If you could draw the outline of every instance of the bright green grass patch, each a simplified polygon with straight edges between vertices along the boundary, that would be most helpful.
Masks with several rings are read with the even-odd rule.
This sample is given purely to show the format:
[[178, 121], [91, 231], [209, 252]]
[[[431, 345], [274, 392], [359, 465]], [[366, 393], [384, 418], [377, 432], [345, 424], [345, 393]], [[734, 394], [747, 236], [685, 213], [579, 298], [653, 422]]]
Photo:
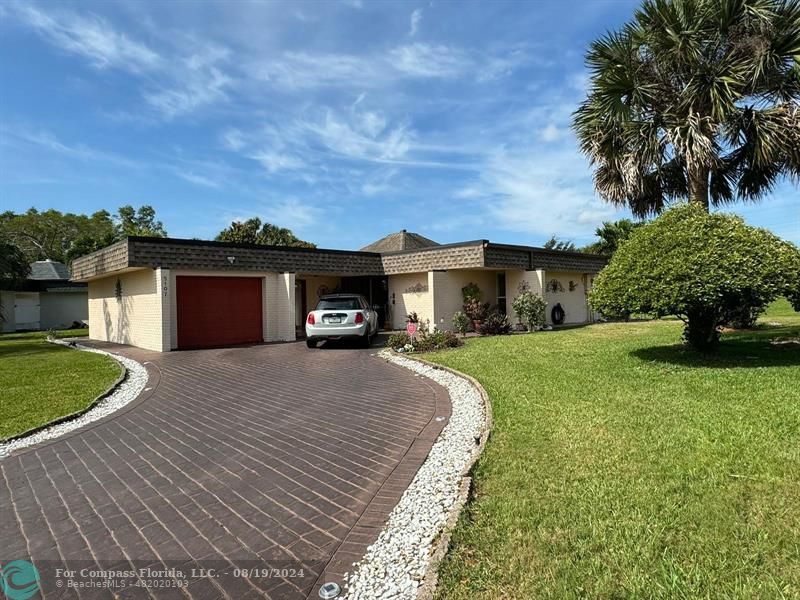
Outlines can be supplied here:
[[[115, 382], [121, 373], [121, 368], [114, 360], [102, 355], [78, 351], [46, 342], [44, 332], [0, 334], [0, 439], [18, 434], [84, 408]], [[86, 330], [69, 330], [56, 333], [61, 337], [86, 335]]]
[[707, 358], [679, 344], [682, 323], [665, 321], [601, 324], [561, 331], [468, 340], [464, 348], [426, 357], [475, 376], [485, 387], [492, 400], [494, 420], [492, 436], [475, 470], [475, 494], [454, 532], [452, 548], [441, 569], [439, 597], [451, 599], [590, 598], [800, 598], [800, 345], [770, 343], [800, 337], [800, 316], [778, 302], [765, 317], [764, 323], [782, 323], [724, 336], [719, 355]]

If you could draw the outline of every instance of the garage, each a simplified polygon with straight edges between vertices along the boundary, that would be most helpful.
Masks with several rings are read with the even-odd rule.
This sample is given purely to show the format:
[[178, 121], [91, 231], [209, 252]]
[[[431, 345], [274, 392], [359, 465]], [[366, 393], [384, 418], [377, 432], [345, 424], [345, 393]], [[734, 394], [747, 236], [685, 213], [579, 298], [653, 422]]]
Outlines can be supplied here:
[[177, 321], [178, 348], [183, 349], [212, 347], [263, 342], [262, 310], [262, 279], [257, 277], [231, 277], [177, 276], [176, 281]]

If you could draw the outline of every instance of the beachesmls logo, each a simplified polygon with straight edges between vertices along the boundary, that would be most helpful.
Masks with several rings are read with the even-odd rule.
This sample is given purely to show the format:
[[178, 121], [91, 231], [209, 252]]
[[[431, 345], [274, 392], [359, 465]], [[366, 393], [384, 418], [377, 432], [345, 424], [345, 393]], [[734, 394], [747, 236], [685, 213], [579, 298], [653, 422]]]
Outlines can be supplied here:
[[32, 597], [39, 589], [39, 574], [37, 569], [31, 562], [24, 560], [15, 560], [3, 565], [0, 569], [0, 574], [2, 582], [2, 591], [9, 600], [26, 600]]

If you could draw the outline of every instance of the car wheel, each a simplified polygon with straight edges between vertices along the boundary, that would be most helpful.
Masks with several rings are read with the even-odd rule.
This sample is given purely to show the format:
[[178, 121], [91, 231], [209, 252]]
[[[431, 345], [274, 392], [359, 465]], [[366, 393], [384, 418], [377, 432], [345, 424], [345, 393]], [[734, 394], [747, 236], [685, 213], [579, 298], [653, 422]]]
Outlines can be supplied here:
[[316, 348], [317, 346], [317, 341], [315, 340], [307, 339], [306, 342], [307, 347], [310, 348]]
[[369, 332], [369, 330], [367, 330], [361, 340], [361, 346], [365, 348], [369, 348], [371, 344], [371, 338]]

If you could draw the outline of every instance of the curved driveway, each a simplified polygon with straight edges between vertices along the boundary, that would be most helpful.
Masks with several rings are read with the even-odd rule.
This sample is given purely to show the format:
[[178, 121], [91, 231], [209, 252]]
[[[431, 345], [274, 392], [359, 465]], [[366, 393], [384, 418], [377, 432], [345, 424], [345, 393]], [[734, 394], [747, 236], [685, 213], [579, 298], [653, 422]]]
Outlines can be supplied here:
[[[71, 598], [149, 597], [192, 598], [303, 598], [314, 595], [321, 581], [339, 580], [370, 544], [431, 447], [450, 409], [444, 389], [375, 357], [375, 351], [331, 347], [310, 351], [301, 343], [158, 354], [121, 346], [103, 345], [145, 363], [151, 378], [142, 396], [120, 412], [58, 440], [21, 451], [0, 463], [4, 482], [0, 489], [0, 564], [31, 557], [40, 573], [43, 596]], [[123, 572], [150, 568], [151, 577], [132, 578]], [[55, 571], [66, 566], [76, 572], [72, 577]]]

